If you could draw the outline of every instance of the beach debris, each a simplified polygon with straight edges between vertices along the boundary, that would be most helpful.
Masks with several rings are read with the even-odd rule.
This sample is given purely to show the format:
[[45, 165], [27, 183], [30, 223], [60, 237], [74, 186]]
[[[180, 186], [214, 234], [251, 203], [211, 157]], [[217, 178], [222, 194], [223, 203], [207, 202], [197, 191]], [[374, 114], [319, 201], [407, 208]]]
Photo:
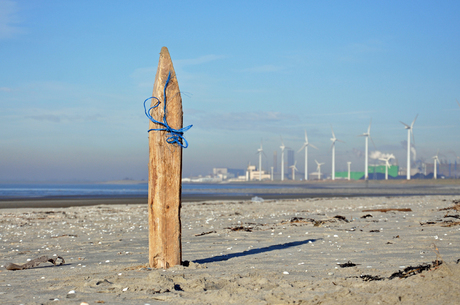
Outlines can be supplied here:
[[377, 233], [381, 231], [377, 229], [375, 230], [370, 230], [369, 232], [373, 233]]
[[367, 214], [362, 216], [359, 218], [367, 219], [365, 218], [373, 217], [371, 214]]
[[[64, 265], [65, 261], [61, 256], [56, 256], [56, 258], [48, 258], [48, 256], [41, 256], [41, 257], [31, 260], [24, 264], [20, 265], [19, 265], [12, 263], [7, 264], [5, 267], [8, 270], [13, 270], [11, 271], [17, 270], [21, 270], [28, 269], [36, 267], [40, 264], [42, 263], [49, 262], [56, 266]], [[59, 258], [62, 261], [58, 264], [56, 263]]]
[[396, 278], [406, 278], [410, 276], [418, 274], [424, 271], [427, 271], [435, 269], [440, 266], [443, 262], [443, 261], [436, 260], [431, 263], [433, 264], [425, 264], [425, 263], [414, 267], [412, 266], [406, 267], [404, 270], [393, 273], [388, 279], [390, 280]]
[[342, 268], [353, 267], [358, 265], [356, 264], [355, 264], [350, 261], [346, 262], [348, 263], [341, 263], [343, 264], [338, 263], [338, 265]]
[[74, 290], [72, 290], [68, 292], [66, 296], [66, 298], [76, 298], [76, 291]]
[[215, 231], [207, 231], [209, 232], [204, 232], [197, 234], [193, 235], [196, 236], [201, 236], [214, 233], [218, 233]]
[[454, 205], [450, 207], [440, 209], [441, 211], [444, 210], [453, 210], [460, 211], [460, 200], [453, 200]]
[[384, 212], [384, 213], [393, 211], [404, 212], [412, 212], [412, 209], [408, 208], [387, 208], [385, 209], [376, 209], [362, 210], [362, 212]]
[[378, 276], [366, 275], [360, 275], [359, 278], [360, 278], [364, 281], [380, 281], [386, 279], [382, 277], [381, 277], [377, 275]]
[[260, 197], [256, 196], [254, 197], [252, 197], [251, 201], [254, 203], [260, 203], [264, 202], [264, 199]]
[[227, 227], [224, 229], [228, 229], [232, 231], [241, 231], [252, 232], [253, 230], [253, 228], [251, 227], [238, 226], [234, 227]]
[[330, 223], [335, 222], [338, 220], [349, 222], [345, 217], [338, 215], [332, 218], [328, 219], [320, 220], [316, 220], [312, 218], [294, 217], [287, 221], [283, 221], [282, 220], [281, 225], [288, 224], [295, 224], [293, 225], [300, 224], [313, 224], [313, 226], [318, 227], [319, 227], [327, 223]]
[[64, 235], [55, 236], [51, 236], [51, 238], [55, 238], [66, 237], [78, 237], [78, 235], [70, 234], [62, 234]]
[[[439, 220], [431, 221], [427, 221], [423, 223], [421, 221], [420, 224], [421, 226], [432, 225], [439, 225], [443, 227], [450, 227], [460, 225], [460, 221], [456, 221], [449, 219], [448, 220], [438, 219]], [[447, 214], [443, 217], [445, 218], [449, 218], [460, 219], [460, 215], [447, 215]]]
[[337, 215], [332, 218], [338, 219], [345, 222], [349, 222], [346, 218], [346, 217], [339, 215]]

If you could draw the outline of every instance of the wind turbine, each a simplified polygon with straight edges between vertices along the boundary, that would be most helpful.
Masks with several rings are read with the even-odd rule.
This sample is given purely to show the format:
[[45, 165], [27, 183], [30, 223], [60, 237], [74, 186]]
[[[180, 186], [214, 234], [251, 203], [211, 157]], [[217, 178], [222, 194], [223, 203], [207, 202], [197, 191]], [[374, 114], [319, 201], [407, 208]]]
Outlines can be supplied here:
[[259, 155], [259, 181], [261, 181], [262, 175], [261, 177], [262, 173], [262, 154], [266, 155], [265, 154], [264, 152], [263, 154], [263, 150], [262, 141], [261, 142], [260, 148], [257, 151], [257, 152]]
[[322, 179], [321, 178], [321, 165], [325, 164], [323, 163], [319, 163], [316, 159], [315, 161], [317, 165], [318, 180]]
[[385, 174], [385, 180], [388, 180], [388, 170], [390, 167], [390, 165], [389, 160], [395, 157], [392, 155], [391, 155], [386, 158], [380, 158], [378, 159], [385, 162], [385, 169], [386, 167]]
[[286, 148], [283, 141], [282, 137], [281, 136], [281, 141], [282, 145], [280, 146], [281, 150], [281, 181], [284, 181], [284, 149]]
[[308, 142], [308, 139], [306, 129], [305, 131], [305, 142], [301, 148], [300, 148], [298, 152], [305, 148], [305, 180], [308, 180], [308, 146], [310, 146], [316, 149], [318, 149], [318, 148]]
[[347, 161], [348, 169], [348, 180], [350, 180], [351, 176], [351, 171], [350, 170], [351, 164], [350, 160], [348, 163]]
[[433, 179], [437, 179], [437, 163], [441, 164], [440, 163], [440, 161], [438, 157], [439, 151], [439, 149], [437, 153], [434, 157], [433, 155], [434, 163], [434, 174]]
[[295, 180], [295, 171], [299, 171], [298, 170], [296, 167], [296, 162], [298, 161], [295, 161], [294, 165], [291, 165], [290, 167], [292, 170], [292, 180]]
[[370, 133], [371, 123], [372, 119], [371, 119], [367, 132], [357, 136], [364, 136], [365, 138], [365, 176], [365, 180], [368, 180], [368, 142], [369, 138], [370, 138], [374, 146], [375, 148], [375, 145], [371, 137], [370, 137]]
[[410, 157], [411, 149], [410, 143], [411, 135], [412, 133], [412, 138], [414, 137], [413, 134], [413, 127], [416, 120], [418, 116], [418, 114], [417, 114], [414, 120], [411, 124], [410, 126], [400, 121], [405, 127], [408, 131], [407, 148], [407, 180], [410, 180], [411, 176], [410, 173], [411, 165], [410, 163], [411, 159]]
[[337, 141], [345, 143], [345, 142], [340, 140], [336, 138], [331, 124], [332, 136], [332, 138], [330, 139], [332, 142], [332, 147], [331, 145], [332, 153], [332, 180], [335, 180], [335, 142]]

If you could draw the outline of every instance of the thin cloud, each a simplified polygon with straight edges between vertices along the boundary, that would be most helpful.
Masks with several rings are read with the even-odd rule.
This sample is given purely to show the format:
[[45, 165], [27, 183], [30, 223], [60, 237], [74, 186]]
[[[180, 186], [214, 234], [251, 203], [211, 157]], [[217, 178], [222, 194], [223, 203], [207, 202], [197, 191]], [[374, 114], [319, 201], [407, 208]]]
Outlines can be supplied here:
[[15, 34], [19, 34], [23, 32], [23, 29], [18, 26], [20, 19], [18, 15], [19, 9], [17, 6], [16, 2], [8, 0], [0, 0], [0, 39], [4, 39], [9, 38], [15, 35]]
[[289, 125], [292, 121], [298, 121], [299, 119], [297, 116], [278, 112], [263, 111], [259, 112], [242, 112], [220, 113], [211, 113], [196, 110], [190, 111], [186, 110], [190, 115], [190, 119], [187, 120], [198, 128], [213, 129], [238, 130], [261, 130], [268, 131], [272, 129], [279, 130], [279, 126], [287, 124]]
[[5, 87], [0, 87], [0, 92], [10, 92], [13, 90], [11, 88]]
[[329, 113], [318, 114], [310, 115], [310, 117], [325, 116], [336, 116], [351, 115], [362, 114], [366, 114], [376, 112], [374, 111], [351, 111], [347, 112]]
[[79, 121], [90, 122], [98, 120], [104, 117], [101, 114], [97, 113], [96, 114], [81, 116], [83, 115], [79, 115], [53, 114], [42, 114], [25, 116], [26, 119], [30, 119], [42, 122], [45, 122], [60, 123], [65, 121], [70, 122], [75, 122]]

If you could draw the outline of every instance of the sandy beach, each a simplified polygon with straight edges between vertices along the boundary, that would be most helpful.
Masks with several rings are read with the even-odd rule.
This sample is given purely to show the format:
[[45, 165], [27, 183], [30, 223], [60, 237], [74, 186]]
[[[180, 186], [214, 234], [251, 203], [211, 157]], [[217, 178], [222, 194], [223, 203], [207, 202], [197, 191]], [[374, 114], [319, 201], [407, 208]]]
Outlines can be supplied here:
[[[431, 304], [456, 304], [460, 297], [460, 242], [459, 195], [432, 195], [426, 196], [305, 198], [300, 199], [203, 201], [184, 202], [182, 209], [182, 244], [184, 265], [164, 270], [148, 269], [148, 221], [146, 205], [128, 202], [86, 206], [17, 208], [0, 210], [0, 243], [1, 247], [0, 298], [2, 304], [152, 304]], [[45, 262], [34, 268], [14, 271], [5, 269], [8, 263], [22, 264], [42, 256], [65, 258], [65, 264], [57, 266]]]

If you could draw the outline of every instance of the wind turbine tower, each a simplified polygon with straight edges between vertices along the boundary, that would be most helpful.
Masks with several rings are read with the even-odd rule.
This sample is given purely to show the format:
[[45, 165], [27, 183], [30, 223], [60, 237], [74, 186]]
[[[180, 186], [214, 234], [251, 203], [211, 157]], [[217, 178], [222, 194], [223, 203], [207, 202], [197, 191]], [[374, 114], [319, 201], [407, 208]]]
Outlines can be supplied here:
[[434, 160], [434, 174], [433, 179], [437, 179], [437, 163], [441, 164], [440, 163], [440, 161], [438, 157], [439, 151], [439, 149], [437, 153], [433, 158]]
[[345, 142], [340, 140], [336, 138], [331, 124], [332, 136], [332, 138], [330, 139], [332, 142], [332, 147], [331, 145], [332, 153], [332, 180], [335, 180], [335, 142], [337, 141], [345, 143]]
[[284, 181], [284, 151], [286, 147], [285, 146], [282, 138], [281, 136], [281, 141], [282, 145], [280, 146], [281, 150], [281, 181]]
[[305, 180], [308, 180], [308, 146], [310, 146], [316, 149], [318, 149], [318, 148], [308, 142], [308, 139], [306, 129], [305, 131], [305, 142], [301, 148], [300, 148], [298, 152], [305, 148]]
[[407, 148], [407, 180], [410, 180], [411, 178], [411, 173], [410, 175], [411, 167], [411, 160], [410, 156], [411, 150], [410, 142], [411, 136], [411, 134], [413, 139], [413, 127], [416, 120], [418, 116], [418, 114], [417, 114], [414, 120], [411, 124], [410, 126], [400, 121], [405, 127], [408, 131]]
[[352, 179], [351, 178], [351, 169], [350, 171], [351, 167], [351, 162], [349, 162], [351, 161], [347, 162], [348, 168], [348, 180]]
[[[363, 133], [362, 135], [357, 135], [360, 136], [364, 136], [365, 138], [365, 180], [368, 180], [368, 143], [369, 138], [371, 138], [373, 144], [373, 141], [371, 137], [370, 136], [371, 120], [368, 128], [367, 133]], [[375, 143], [374, 146], [375, 148]]]
[[257, 152], [259, 155], [259, 181], [263, 180], [262, 179], [262, 158], [263, 148], [262, 143], [261, 141], [261, 145], [260, 147], [257, 151]]

